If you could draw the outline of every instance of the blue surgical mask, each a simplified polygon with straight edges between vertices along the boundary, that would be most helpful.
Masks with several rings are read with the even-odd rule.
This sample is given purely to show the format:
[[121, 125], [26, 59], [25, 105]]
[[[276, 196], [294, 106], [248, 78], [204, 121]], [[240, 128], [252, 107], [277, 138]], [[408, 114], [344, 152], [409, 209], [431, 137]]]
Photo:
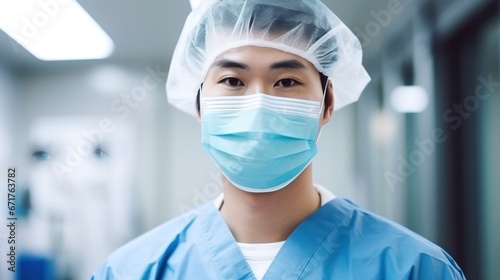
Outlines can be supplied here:
[[272, 96], [260, 93], [251, 95], [240, 96], [207, 97], [201, 98], [202, 130], [202, 145], [228, 180], [237, 187], [245, 191], [259, 193], [276, 191], [291, 183], [311, 162], [317, 152], [316, 142], [319, 132], [319, 116], [322, 108], [322, 102]]

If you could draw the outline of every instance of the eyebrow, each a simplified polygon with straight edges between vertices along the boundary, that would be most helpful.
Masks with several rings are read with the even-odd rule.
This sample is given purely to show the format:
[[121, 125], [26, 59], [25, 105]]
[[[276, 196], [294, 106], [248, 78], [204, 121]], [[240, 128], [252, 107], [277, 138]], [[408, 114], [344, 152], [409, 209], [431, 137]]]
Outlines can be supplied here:
[[279, 62], [273, 63], [270, 67], [271, 70], [284, 69], [305, 69], [307, 68], [304, 64], [299, 61], [294, 59], [290, 59], [290, 60], [281, 61]]
[[[277, 62], [272, 64], [270, 67], [271, 70], [288, 69], [307, 69], [307, 68], [304, 64], [299, 61], [294, 59], [289, 59], [291, 60], [286, 60]], [[244, 70], [249, 70], [250, 68], [249, 66], [243, 63], [238, 62], [226, 59], [222, 59], [213, 63], [211, 67], [230, 68], [236, 68]]]
[[245, 64], [233, 61], [226, 59], [220, 59], [222, 60], [217, 61], [212, 64], [212, 67], [229, 68], [237, 68], [245, 70], [249, 70], [249, 66]]

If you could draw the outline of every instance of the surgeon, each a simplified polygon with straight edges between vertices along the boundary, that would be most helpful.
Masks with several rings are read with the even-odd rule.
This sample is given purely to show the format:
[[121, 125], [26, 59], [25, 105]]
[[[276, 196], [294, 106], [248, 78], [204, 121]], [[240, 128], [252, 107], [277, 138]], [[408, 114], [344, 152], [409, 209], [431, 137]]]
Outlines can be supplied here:
[[169, 103], [198, 118], [201, 123], [203, 147], [221, 171], [223, 194], [217, 199], [160, 226], [130, 242], [111, 255], [94, 273], [93, 279], [359, 279], [466, 279], [453, 259], [441, 248], [403, 227], [360, 208], [346, 199], [337, 198], [326, 189], [313, 183], [311, 162], [318, 151], [316, 145], [322, 128], [330, 119], [334, 111], [358, 99], [370, 78], [361, 64], [362, 52], [358, 38], [319, 0], [204, 0], [189, 15], [173, 56], [166, 87]]

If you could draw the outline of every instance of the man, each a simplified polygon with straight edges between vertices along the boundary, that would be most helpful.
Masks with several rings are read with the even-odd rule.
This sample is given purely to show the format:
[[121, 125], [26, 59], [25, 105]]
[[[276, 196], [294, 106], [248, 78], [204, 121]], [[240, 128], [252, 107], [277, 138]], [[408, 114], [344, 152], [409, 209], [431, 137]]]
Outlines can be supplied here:
[[334, 110], [357, 100], [369, 79], [361, 63], [361, 48], [358, 40], [338, 18], [318, 0], [289, 1], [247, 0], [212, 0], [202, 2], [189, 16], [174, 53], [167, 83], [167, 93], [170, 103], [200, 119], [202, 132], [202, 145], [222, 172], [223, 194], [216, 200], [154, 229], [116, 251], [94, 274], [94, 279], [464, 279], [463, 273], [450, 256], [440, 248], [405, 228], [361, 209], [347, 200], [335, 198], [333, 194], [320, 186], [313, 184], [311, 162], [317, 152], [316, 144], [322, 126], [329, 121]]

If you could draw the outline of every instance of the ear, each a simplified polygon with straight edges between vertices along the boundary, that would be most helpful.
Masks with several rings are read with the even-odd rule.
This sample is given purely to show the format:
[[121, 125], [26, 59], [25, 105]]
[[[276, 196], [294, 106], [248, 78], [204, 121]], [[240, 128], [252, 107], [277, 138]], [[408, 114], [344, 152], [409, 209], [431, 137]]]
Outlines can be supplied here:
[[321, 123], [323, 125], [329, 122], [333, 114], [334, 104], [333, 84], [331, 80], [328, 80], [327, 90], [325, 94], [326, 94], [324, 102], [324, 110], [323, 117]]
[[201, 104], [200, 97], [202, 89], [203, 83], [200, 85], [200, 89], [199, 89], [197, 94], [195, 103], [196, 111], [197, 112], [196, 117], [199, 123], [201, 123]]

